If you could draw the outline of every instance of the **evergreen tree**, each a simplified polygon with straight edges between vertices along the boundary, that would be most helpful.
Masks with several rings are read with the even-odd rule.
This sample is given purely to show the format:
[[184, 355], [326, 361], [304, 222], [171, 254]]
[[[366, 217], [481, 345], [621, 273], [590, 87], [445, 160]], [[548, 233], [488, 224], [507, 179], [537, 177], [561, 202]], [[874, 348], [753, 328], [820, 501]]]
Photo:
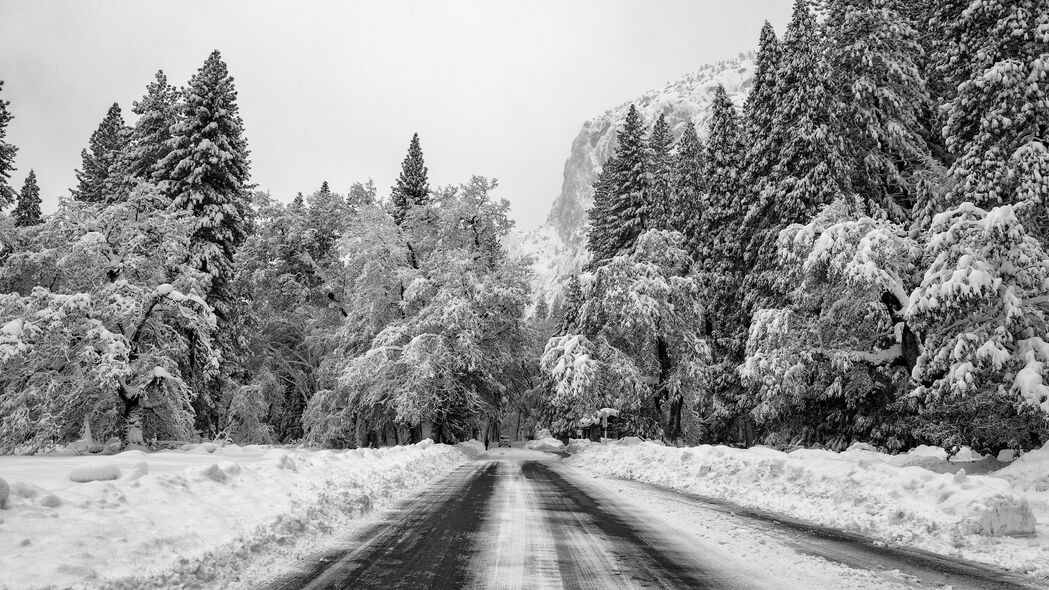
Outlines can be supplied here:
[[593, 205], [588, 211], [589, 226], [588, 237], [588, 248], [591, 253], [591, 265], [594, 266], [614, 256], [618, 250], [618, 230], [615, 219], [610, 210], [613, 201], [614, 191], [614, 181], [618, 174], [618, 161], [613, 155], [605, 163], [594, 185]]
[[746, 273], [743, 265], [741, 244], [737, 230], [746, 214], [741, 179], [744, 148], [738, 112], [722, 86], [716, 89], [712, 109], [703, 175], [708, 184], [708, 193], [692, 245], [699, 269], [698, 278], [700, 297], [705, 309], [705, 324], [703, 333], [709, 344], [713, 362], [704, 385], [704, 406], [702, 414], [708, 435], [715, 440], [746, 439], [745, 435], [729, 432], [729, 428], [745, 426], [745, 407], [737, 403], [743, 393], [738, 368], [743, 360], [749, 317], [743, 305], [743, 280]]
[[707, 193], [705, 207], [691, 244], [693, 254], [702, 268], [712, 271], [738, 270], [742, 253], [736, 229], [742, 221], [745, 213], [744, 204], [741, 198], [741, 166], [743, 155], [742, 131], [736, 109], [723, 87], [718, 85], [714, 96], [706, 154], [702, 159], [703, 168], [698, 174], [705, 182]]
[[428, 170], [425, 164], [419, 141], [418, 133], [414, 133], [407, 154], [402, 163], [402, 170], [392, 190], [393, 217], [398, 225], [403, 223], [408, 211], [413, 207], [423, 205], [428, 201], [430, 193], [428, 182]]
[[325, 194], [330, 194], [330, 190], [329, 185], [327, 181], [323, 181], [320, 189], [320, 193]]
[[211, 289], [206, 299], [212, 305], [221, 326], [228, 312], [230, 302], [226, 287], [232, 272], [232, 262], [235, 251], [244, 240], [249, 201], [247, 193], [250, 172], [249, 153], [239, 112], [234, 80], [216, 49], [191, 79], [185, 91], [182, 120], [173, 128], [169, 145], [170, 151], [158, 164], [158, 179], [165, 181], [174, 206], [187, 212], [197, 219], [192, 237], [189, 258], [194, 266], [212, 277]]
[[293, 210], [300, 211], [304, 209], [305, 205], [304, 198], [302, 192], [298, 192], [295, 198], [294, 198], [291, 206]]
[[695, 256], [695, 242], [698, 237], [698, 227], [703, 211], [703, 199], [706, 189], [705, 166], [706, 162], [704, 146], [699, 138], [694, 124], [690, 120], [678, 142], [676, 151], [672, 159], [672, 221], [671, 228], [682, 233], [685, 237], [688, 251]]
[[947, 118], [944, 131], [947, 147], [956, 158], [949, 172], [957, 182], [949, 198], [952, 203], [967, 201], [988, 209], [1000, 204], [1025, 204], [1018, 212], [1034, 236], [1049, 244], [1049, 155], [1046, 146], [1049, 135], [1049, 76], [1046, 72], [1046, 57], [1049, 53], [1049, 15], [1044, 0], [988, 0], [970, 5], [951, 26], [947, 59], [940, 67], [953, 70], [948, 79], [957, 82], [957, 94], [946, 106]]
[[645, 166], [647, 185], [645, 202], [648, 213], [649, 227], [660, 229], [676, 229], [677, 212], [672, 201], [672, 158], [671, 154], [672, 140], [670, 130], [664, 115], [660, 113], [647, 140]]
[[35, 172], [32, 168], [25, 180], [24, 184], [18, 197], [17, 205], [13, 212], [14, 221], [16, 226], [27, 226], [36, 225], [42, 223], [41, 200]]
[[832, 81], [823, 53], [818, 24], [807, 0], [796, 0], [793, 15], [783, 40], [781, 63], [777, 71], [775, 113], [761, 148], [765, 152], [755, 160], [775, 162], [762, 181], [750, 185], [760, 189], [748, 211], [742, 230], [749, 241], [744, 258], [753, 268], [748, 278], [747, 296], [752, 309], [783, 303], [783, 285], [778, 283], [776, 244], [780, 230], [790, 224], [807, 222], [824, 206], [840, 195], [851, 194], [843, 143], [837, 134], [836, 107], [830, 85]]
[[147, 86], [147, 92], [141, 99], [133, 104], [132, 112], [140, 116], [134, 126], [126, 155], [126, 171], [131, 178], [146, 181], [154, 181], [159, 168], [159, 164], [171, 150], [171, 128], [178, 122], [178, 106], [179, 92], [175, 87], [169, 84], [163, 71], [157, 71], [154, 81]]
[[70, 190], [75, 200], [95, 203], [105, 203], [114, 199], [110, 191], [114, 185], [113, 178], [120, 173], [122, 154], [128, 144], [130, 137], [130, 131], [125, 125], [120, 106], [115, 102], [108, 110], [103, 120], [90, 137], [88, 149], [82, 150], [82, 166], [76, 173], [78, 188]]
[[589, 214], [591, 223], [591, 233], [588, 241], [592, 254], [592, 266], [596, 268], [617, 255], [628, 252], [632, 248], [638, 237], [651, 222], [648, 200], [649, 192], [649, 178], [646, 172], [647, 165], [646, 144], [643, 133], [644, 123], [635, 106], [631, 104], [623, 128], [617, 132], [617, 144], [612, 166], [607, 163], [595, 187], [595, 205]]
[[[14, 190], [9, 185], [10, 174], [14, 169], [14, 159], [17, 152], [17, 148], [4, 140], [7, 126], [13, 117], [8, 110], [9, 101], [0, 99], [0, 210], [11, 204], [15, 198]], [[0, 79], [0, 91], [2, 91], [4, 82]]]
[[757, 192], [761, 186], [754, 187], [754, 181], [762, 181], [769, 174], [778, 154], [776, 149], [769, 142], [768, 132], [771, 128], [776, 108], [776, 78], [781, 59], [781, 50], [780, 43], [771, 25], [766, 21], [761, 30], [758, 50], [755, 61], [754, 83], [744, 106], [744, 134], [751, 139], [751, 146], [746, 155], [746, 167], [749, 183]]
[[854, 188], [866, 203], [871, 214], [900, 223], [905, 222], [916, 201], [915, 173], [930, 167], [931, 157], [923, 136], [924, 129], [921, 121], [929, 107], [930, 99], [918, 64], [922, 54], [917, 32], [901, 14], [889, 7], [885, 1], [833, 0], [828, 25], [830, 36], [830, 54], [839, 92], [841, 132], [846, 141]]

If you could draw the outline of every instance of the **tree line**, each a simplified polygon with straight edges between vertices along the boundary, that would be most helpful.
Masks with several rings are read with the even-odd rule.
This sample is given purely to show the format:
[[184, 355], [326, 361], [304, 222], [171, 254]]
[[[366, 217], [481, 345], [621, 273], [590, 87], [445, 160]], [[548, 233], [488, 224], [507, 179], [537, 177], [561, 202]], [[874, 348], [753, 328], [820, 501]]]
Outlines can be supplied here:
[[19, 192], [8, 185], [17, 150], [4, 140], [10, 105], [0, 99], [0, 210], [0, 278], [0, 452], [28, 452], [78, 438], [86, 419], [95, 433], [134, 443], [204, 436], [251, 442], [302, 441], [329, 446], [360, 446], [531, 433], [540, 426], [561, 435], [618, 409], [622, 430], [672, 442], [843, 446], [860, 439], [897, 451], [920, 443], [1027, 449], [1047, 440], [1049, 345], [1044, 341], [1049, 300], [1049, 154], [1049, 17], [1037, 0], [923, 3], [912, 0], [799, 0], [781, 39], [767, 22], [760, 35], [753, 84], [741, 111], [719, 87], [705, 133], [630, 109], [595, 184], [588, 233], [590, 263], [554, 296], [531, 292], [528, 261], [510, 259], [501, 242], [513, 226], [495, 180], [475, 176], [458, 185], [431, 187], [418, 135], [412, 137], [397, 182], [385, 196], [369, 180], [340, 193], [327, 184], [286, 204], [251, 185], [249, 153], [232, 76], [216, 51], [182, 89], [170, 85], [161, 71], [133, 107], [135, 124], [127, 125], [118, 104], [110, 108], [83, 152], [76, 185], [53, 213], [43, 216], [34, 173]]
[[690, 123], [671, 133], [662, 114], [647, 123], [632, 105], [617, 135], [617, 146], [595, 184], [588, 240], [591, 262], [558, 299], [560, 322], [541, 359], [563, 429], [605, 407], [629, 410], [628, 428], [672, 441], [843, 447], [858, 439], [898, 451], [920, 443], [983, 448], [1031, 448], [1047, 441], [1049, 347], [1045, 340], [1049, 296], [1049, 208], [1049, 69], [1049, 14], [1038, 0], [922, 3], [905, 0], [798, 0], [781, 40], [767, 22], [760, 33], [753, 85], [740, 113], [722, 88], [716, 89], [705, 143]]
[[506, 200], [493, 197], [498, 182], [477, 176], [460, 185], [431, 188], [418, 136], [412, 137], [399, 179], [386, 200], [369, 180], [338, 194], [325, 181], [317, 191], [284, 204], [251, 185], [249, 155], [232, 75], [216, 50], [184, 88], [175, 88], [160, 71], [132, 110], [138, 120], [126, 125], [119, 105], [113, 104], [83, 151], [76, 184], [54, 213], [42, 216], [34, 172], [18, 194], [7, 186], [17, 150], [3, 139], [10, 118], [9, 103], [0, 101], [0, 204], [16, 206], [0, 220], [0, 452], [29, 452], [77, 439], [87, 422], [98, 437], [116, 436], [130, 444], [214, 437], [245, 442], [304, 441], [334, 446], [393, 445], [427, 437], [450, 442], [476, 436], [493, 421], [526, 340], [524, 312], [530, 301], [526, 265], [508, 260], [500, 241], [511, 228]]

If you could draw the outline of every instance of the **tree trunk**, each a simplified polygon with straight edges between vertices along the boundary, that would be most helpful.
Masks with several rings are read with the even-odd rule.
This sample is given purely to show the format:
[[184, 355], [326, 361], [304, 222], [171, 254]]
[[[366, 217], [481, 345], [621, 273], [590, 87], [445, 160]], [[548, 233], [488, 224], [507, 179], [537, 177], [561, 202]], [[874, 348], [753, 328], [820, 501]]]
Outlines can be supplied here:
[[420, 423], [420, 436], [422, 440], [429, 438], [433, 439], [433, 424], [431, 420], [425, 419]]
[[355, 420], [355, 443], [357, 448], [362, 448], [367, 446], [367, 424], [364, 418], [358, 415]]
[[136, 396], [126, 400], [123, 415], [125, 423], [125, 439], [128, 444], [144, 445], [143, 428], [143, 410], [140, 398]]

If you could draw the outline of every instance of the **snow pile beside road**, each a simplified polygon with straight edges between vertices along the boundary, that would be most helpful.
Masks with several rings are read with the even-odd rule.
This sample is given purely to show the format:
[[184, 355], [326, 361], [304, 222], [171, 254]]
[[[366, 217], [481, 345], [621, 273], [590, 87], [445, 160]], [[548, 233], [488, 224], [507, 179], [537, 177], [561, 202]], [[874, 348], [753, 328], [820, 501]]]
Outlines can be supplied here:
[[739, 449], [721, 446], [676, 448], [644, 443], [632, 445], [613, 444], [591, 445], [569, 459], [572, 464], [601, 473], [650, 483], [896, 542], [911, 543], [918, 539], [936, 537], [956, 547], [968, 535], [998, 536], [1035, 533], [1036, 520], [1028, 501], [1007, 481], [994, 477], [935, 473], [916, 466], [894, 466], [889, 455], [863, 450], [852, 450], [841, 453], [818, 450], [800, 450], [788, 453], [762, 447]]
[[1024, 454], [1007, 466], [993, 475], [1011, 482], [1014, 488], [1022, 492], [1028, 499], [1037, 517], [1042, 524], [1049, 523], [1049, 443], [1040, 449]]
[[549, 437], [548, 437], [537, 440], [530, 441], [524, 446], [530, 450], [556, 452], [564, 450], [565, 446], [563, 442], [555, 438]]
[[[221, 448], [193, 445], [184, 450], [153, 453], [130, 451], [111, 456], [0, 456], [0, 477], [11, 486], [6, 510], [0, 511], [0, 588], [60, 587], [110, 584], [120, 587], [193, 587], [213, 585], [266, 552], [310, 535], [323, 535], [373, 509], [426, 486], [480, 452], [476, 443], [453, 447], [425, 442], [414, 446], [340, 451], [231, 445]], [[118, 479], [98, 481], [116, 474]]]

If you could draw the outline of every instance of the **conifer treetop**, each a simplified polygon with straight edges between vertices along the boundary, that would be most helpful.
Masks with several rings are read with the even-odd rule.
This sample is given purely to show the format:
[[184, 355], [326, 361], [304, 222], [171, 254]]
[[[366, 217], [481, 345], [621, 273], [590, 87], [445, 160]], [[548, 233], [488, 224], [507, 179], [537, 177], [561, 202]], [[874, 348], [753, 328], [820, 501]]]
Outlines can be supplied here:
[[402, 163], [402, 169], [391, 194], [394, 218], [398, 225], [402, 223], [409, 209], [423, 205], [429, 200], [430, 190], [428, 183], [428, 170], [426, 166], [420, 144], [418, 133], [414, 133], [410, 142], [407, 154]]
[[41, 199], [35, 171], [30, 169], [17, 200], [17, 205], [13, 212], [14, 221], [16, 226], [24, 227], [42, 223]]
[[[4, 208], [14, 200], [15, 196], [14, 191], [8, 184], [11, 171], [15, 170], [14, 159], [18, 148], [5, 141], [7, 126], [14, 117], [8, 110], [9, 102], [0, 98], [0, 209]], [[0, 80], [0, 91], [3, 90], [4, 81]]]

